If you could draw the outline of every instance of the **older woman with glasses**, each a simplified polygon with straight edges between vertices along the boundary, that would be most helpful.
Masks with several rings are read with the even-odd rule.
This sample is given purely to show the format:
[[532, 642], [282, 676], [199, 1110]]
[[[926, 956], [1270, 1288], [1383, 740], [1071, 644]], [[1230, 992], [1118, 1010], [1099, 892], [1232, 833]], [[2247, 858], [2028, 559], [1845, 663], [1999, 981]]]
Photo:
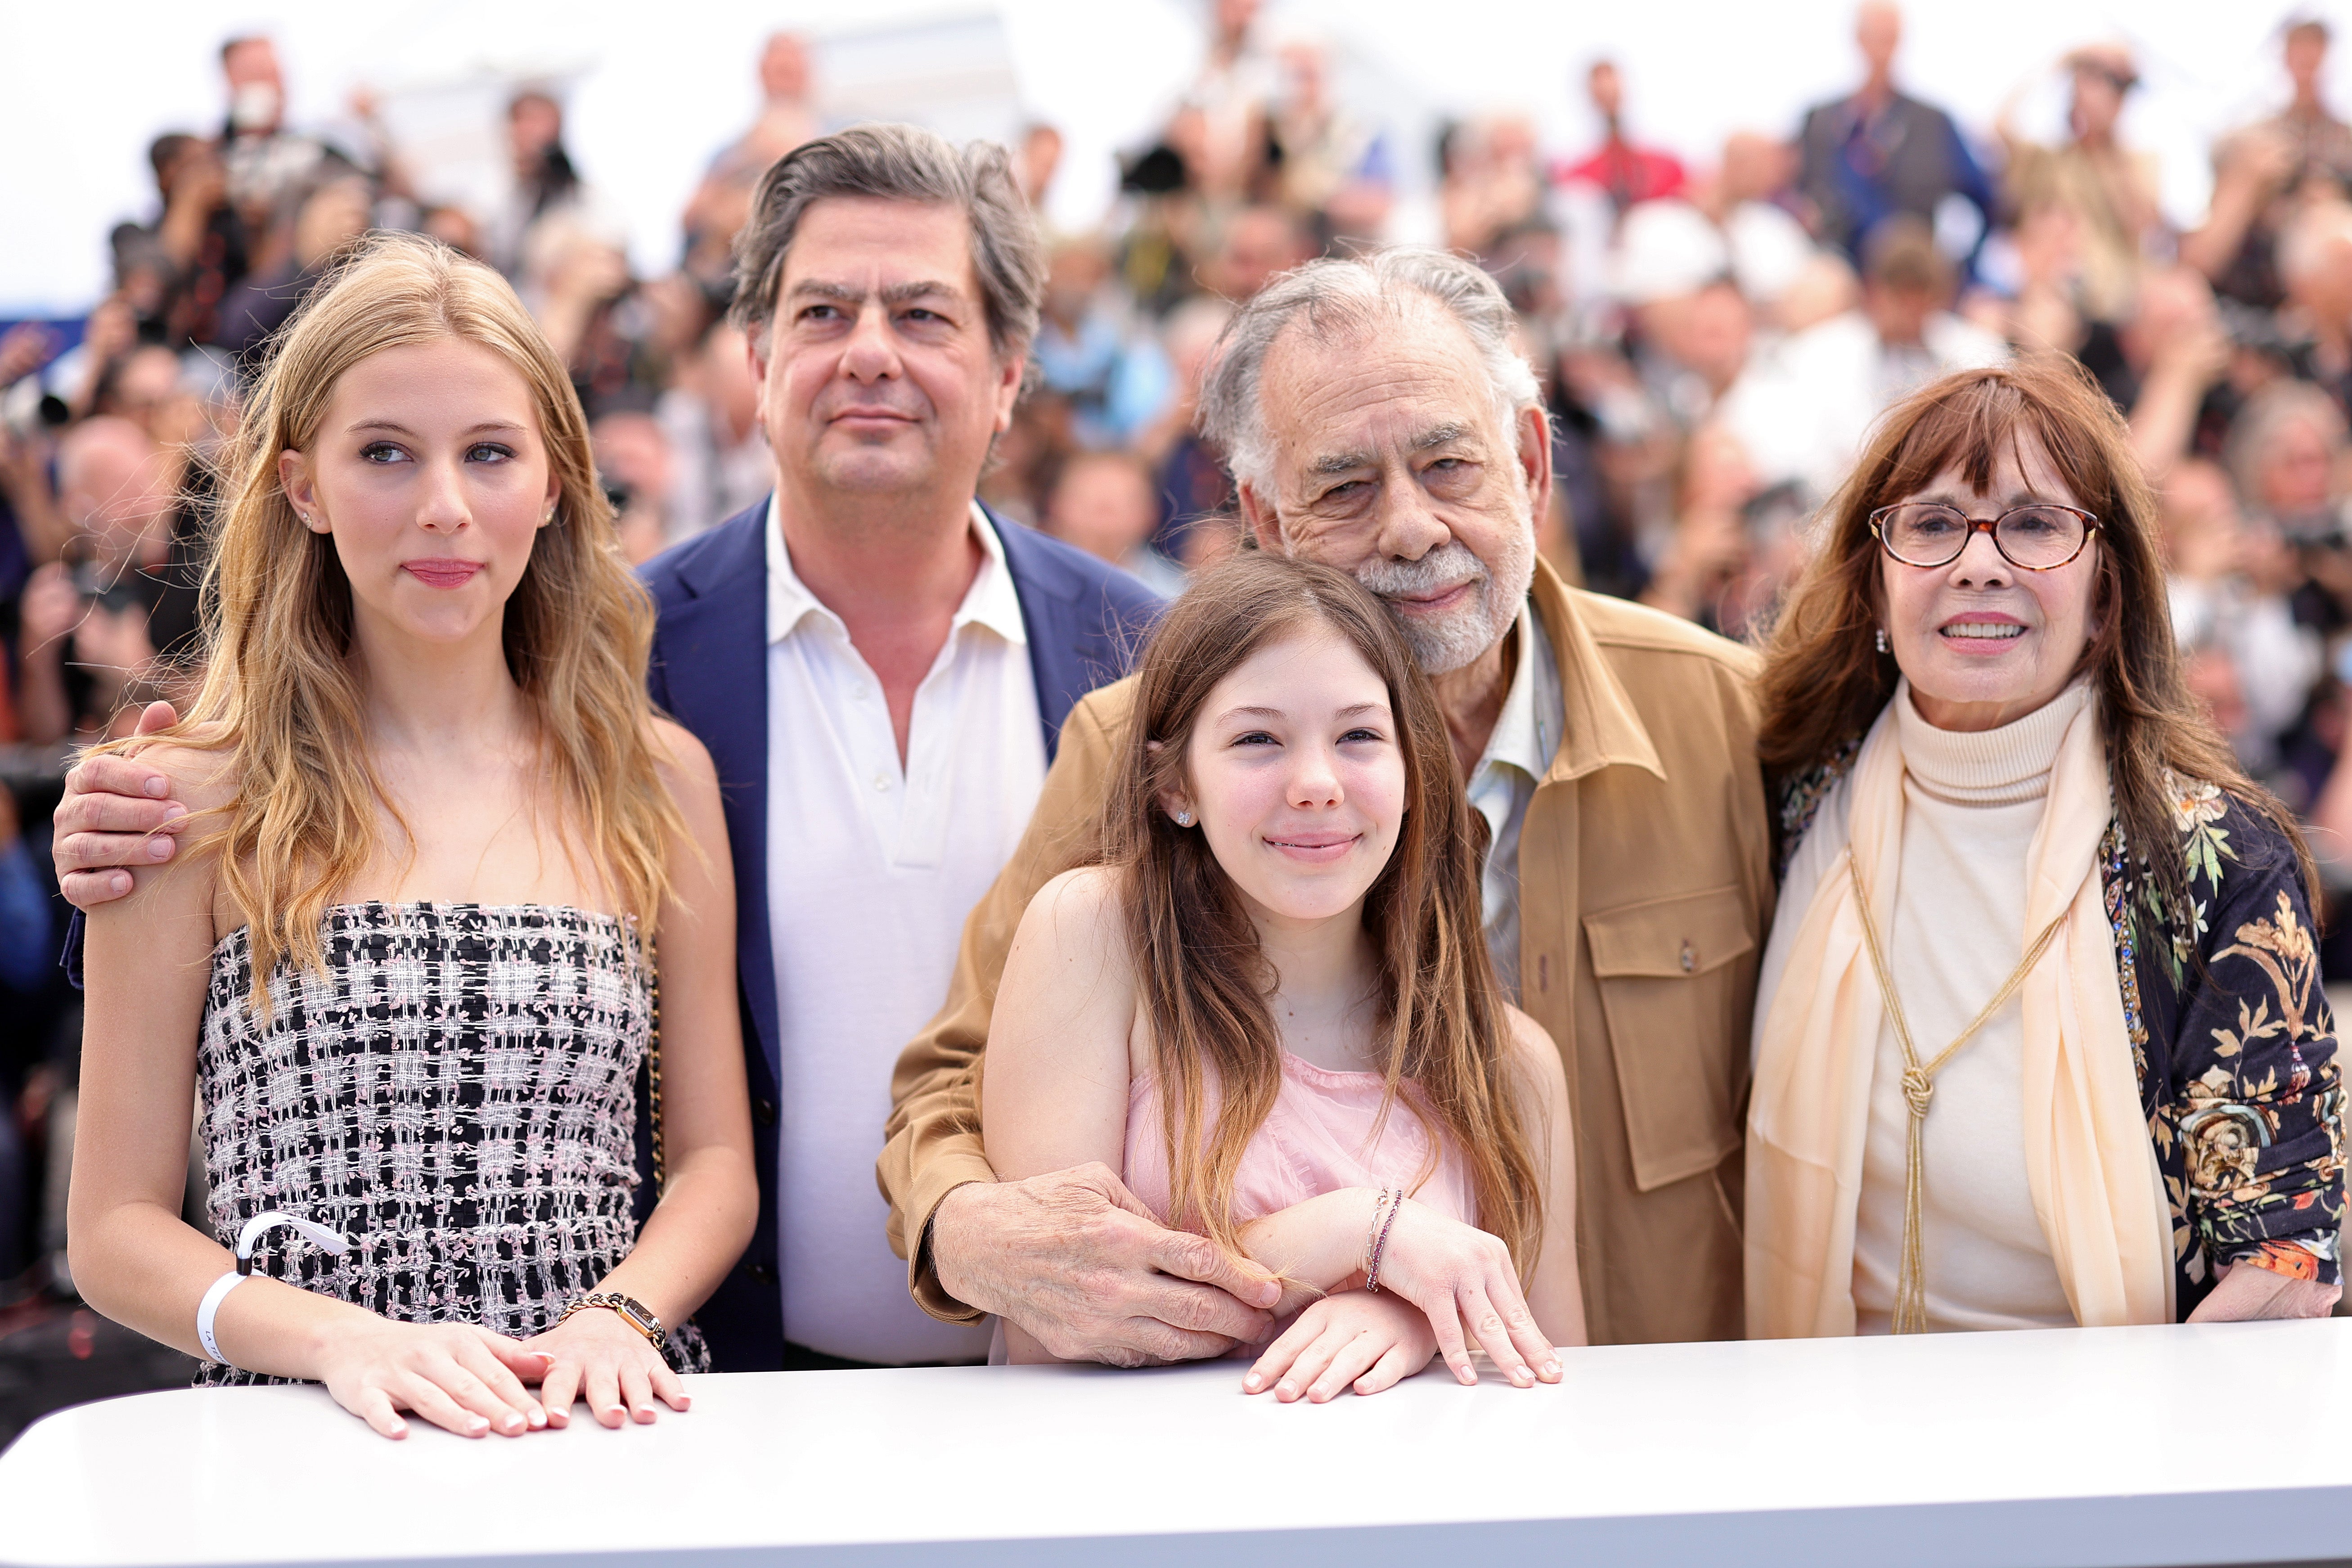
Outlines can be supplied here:
[[2336, 1301], [2344, 1204], [2343, 1095], [2309, 917], [2312, 861], [2285, 808], [2247, 777], [2185, 688], [2171, 636], [2151, 497], [2113, 407], [2067, 360], [1970, 372], [1936, 382], [1889, 414], [1822, 521], [1816, 552], [1787, 601], [1767, 650], [1759, 748], [1780, 799], [1782, 897], [1761, 969], [1747, 1161], [1747, 1300], [1749, 1333], [1775, 1337], [2325, 1315]]

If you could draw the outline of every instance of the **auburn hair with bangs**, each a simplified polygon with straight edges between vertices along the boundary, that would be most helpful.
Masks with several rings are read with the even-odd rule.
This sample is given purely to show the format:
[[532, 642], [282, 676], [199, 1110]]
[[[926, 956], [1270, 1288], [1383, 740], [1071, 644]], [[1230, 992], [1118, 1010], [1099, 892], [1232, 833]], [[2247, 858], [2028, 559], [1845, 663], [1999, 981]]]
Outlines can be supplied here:
[[2040, 447], [2079, 506], [2095, 515], [2093, 635], [2075, 673], [2090, 672], [2097, 688], [2116, 814], [2168, 912], [2192, 908], [2182, 858], [2156, 850], [2178, 839], [2167, 773], [2219, 785], [2277, 827], [2294, 846], [2315, 908], [2320, 900], [2312, 858], [2291, 812], [2249, 776], [2186, 684], [2173, 636], [2153, 494], [2116, 406], [2071, 357], [2045, 354], [1947, 376], [1917, 391], [1885, 416], [1817, 527], [1813, 548], [1766, 640], [1758, 751], [1775, 785], [1820, 766], [1864, 734], [1894, 695], [1900, 674], [1894, 656], [1875, 651], [1874, 634], [1884, 620], [1882, 551], [1868, 524], [1871, 511], [1912, 497], [1949, 468], [1981, 493], [2004, 456], [2023, 463], [2029, 444]]
[[1453, 748], [1433, 695], [1386, 608], [1354, 579], [1332, 568], [1247, 551], [1202, 573], [1157, 626], [1142, 656], [1133, 711], [1105, 821], [1104, 862], [1120, 871], [1131, 959], [1162, 1091], [1174, 1225], [1206, 1235], [1236, 1252], [1232, 1191], [1241, 1156], [1272, 1108], [1281, 1081], [1281, 1046], [1267, 1002], [1276, 984], [1240, 894], [1199, 831], [1177, 826], [1160, 804], [1171, 793], [1186, 795], [1188, 745], [1213, 688], [1262, 648], [1308, 631], [1325, 630], [1348, 644], [1385, 683], [1405, 769], [1405, 806], [1395, 847], [1365, 897], [1361, 917], [1378, 964], [1385, 1117], [1398, 1100], [1460, 1150], [1470, 1173], [1480, 1226], [1505, 1240], [1522, 1275], [1533, 1267], [1541, 1232], [1542, 1200], [1505, 997], [1493, 970], [1482, 926], [1481, 873], [1486, 834], [1457, 779]]

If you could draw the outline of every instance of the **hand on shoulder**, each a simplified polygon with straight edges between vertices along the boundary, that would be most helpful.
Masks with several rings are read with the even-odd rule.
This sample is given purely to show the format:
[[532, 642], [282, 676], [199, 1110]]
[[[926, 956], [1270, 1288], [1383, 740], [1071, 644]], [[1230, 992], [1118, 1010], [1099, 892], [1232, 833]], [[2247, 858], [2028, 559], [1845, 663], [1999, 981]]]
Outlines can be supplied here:
[[[97, 776], [111, 784], [117, 771], [163, 780], [163, 793], [126, 799], [110, 793], [91, 793], [79, 798], [119, 808], [100, 815], [101, 822], [110, 825], [132, 816], [125, 826], [92, 835], [114, 846], [94, 878], [102, 884], [116, 877], [132, 885], [103, 888], [100, 897], [77, 902], [92, 912], [107, 904], [209, 867], [217, 856], [217, 838], [238, 795], [237, 761], [233, 750], [207, 748], [198, 737], [150, 742], [134, 751], [101, 753], [83, 759], [80, 768], [116, 764]], [[63, 879], [68, 827], [63, 805], [53, 850]]]
[[[61, 891], [68, 900], [86, 911], [131, 893], [140, 870], [151, 870], [177, 853], [175, 836], [191, 824], [190, 808], [173, 776], [156, 765], [152, 755], [107, 750], [83, 757], [66, 775], [64, 795], [53, 815], [52, 856]], [[177, 724], [177, 715], [170, 704], [158, 701], [143, 710], [134, 735], [150, 736]]]

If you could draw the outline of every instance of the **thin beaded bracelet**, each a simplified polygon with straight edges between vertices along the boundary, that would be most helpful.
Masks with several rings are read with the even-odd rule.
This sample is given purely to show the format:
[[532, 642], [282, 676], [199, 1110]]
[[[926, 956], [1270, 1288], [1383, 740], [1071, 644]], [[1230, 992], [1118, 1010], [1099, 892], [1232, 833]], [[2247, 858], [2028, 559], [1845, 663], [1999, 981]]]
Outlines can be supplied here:
[[1372, 1293], [1379, 1292], [1378, 1275], [1387, 1236], [1404, 1198], [1402, 1189], [1394, 1189], [1394, 1195], [1373, 1247], [1368, 1273], [1367, 1290]]
[[1363, 1268], [1370, 1269], [1373, 1247], [1381, 1225], [1383, 1210], [1389, 1202], [1392, 1189], [1385, 1185], [1376, 1190], [1374, 1205], [1368, 1225], [1364, 1247], [1362, 1251]]

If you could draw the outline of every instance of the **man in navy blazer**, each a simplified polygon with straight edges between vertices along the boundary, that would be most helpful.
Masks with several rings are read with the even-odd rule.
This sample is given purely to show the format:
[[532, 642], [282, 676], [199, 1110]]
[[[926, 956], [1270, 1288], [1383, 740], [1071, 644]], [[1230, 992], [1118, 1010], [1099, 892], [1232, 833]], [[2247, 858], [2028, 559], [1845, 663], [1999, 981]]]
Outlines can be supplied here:
[[[782, 1057], [768, 890], [769, 760], [766, 522], [769, 507], [763, 503], [666, 552], [643, 569], [659, 608], [648, 686], [653, 700], [704, 742], [719, 774], [735, 872], [740, 990], [761, 1200], [757, 1231], [748, 1251], [697, 1317], [720, 1370], [762, 1370], [784, 1364], [785, 1342], [777, 1267], [779, 1247], [776, 1182]], [[1139, 582], [1066, 545], [989, 512], [1026, 627], [1043, 751], [1050, 759], [1064, 720], [1077, 698], [1125, 671], [1141, 631], [1160, 604]], [[884, 1104], [896, 1045], [877, 1067]], [[856, 1173], [870, 1185], [870, 1152]], [[867, 1129], [879, 1148], [879, 1118]]]
[[944, 996], [964, 913], [1002, 868], [1027, 822], [1066, 715], [1084, 693], [1123, 674], [1160, 602], [1133, 578], [981, 508], [972, 491], [1022, 388], [1044, 275], [1034, 225], [1001, 148], [957, 148], [911, 126], [865, 126], [805, 144], [770, 169], [740, 242], [733, 319], [744, 331], [778, 484], [775, 495], [646, 566], [659, 612], [648, 679], [651, 697], [709, 747], [722, 785], [738, 904], [740, 994], [762, 1204], [752, 1245], [697, 1317], [721, 1370], [801, 1368], [982, 1359], [986, 1332], [932, 1320], [908, 1299], [872, 1174], [898, 1050]]

